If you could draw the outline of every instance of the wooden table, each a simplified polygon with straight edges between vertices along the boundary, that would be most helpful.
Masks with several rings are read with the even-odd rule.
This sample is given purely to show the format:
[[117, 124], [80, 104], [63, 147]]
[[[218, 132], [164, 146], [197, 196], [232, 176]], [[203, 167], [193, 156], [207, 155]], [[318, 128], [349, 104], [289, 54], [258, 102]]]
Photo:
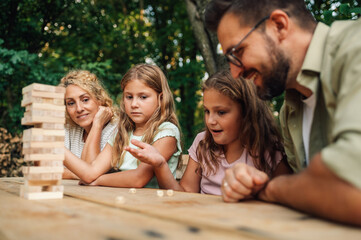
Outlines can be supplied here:
[[[249, 201], [232, 204], [222, 202], [220, 197], [207, 195], [176, 192], [171, 196], [158, 197], [155, 189], [137, 189], [135, 194], [130, 193], [129, 189], [85, 186], [79, 186], [77, 181], [64, 180], [64, 198], [59, 200], [27, 200], [19, 197], [19, 188], [23, 181], [23, 178], [0, 178], [0, 239], [78, 239], [104, 239], [108, 240], [121, 239], [263, 239], [361, 239], [361, 229], [325, 221], [281, 206], [257, 201]], [[116, 198], [123, 195], [125, 203], [117, 203]]]

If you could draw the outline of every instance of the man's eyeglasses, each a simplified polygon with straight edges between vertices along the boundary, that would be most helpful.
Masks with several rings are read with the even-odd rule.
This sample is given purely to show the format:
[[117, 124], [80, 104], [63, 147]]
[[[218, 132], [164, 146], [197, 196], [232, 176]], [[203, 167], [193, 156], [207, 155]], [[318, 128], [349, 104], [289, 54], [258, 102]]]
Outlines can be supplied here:
[[238, 48], [245, 39], [255, 30], [265, 21], [271, 16], [267, 16], [263, 18], [243, 37], [243, 39], [225, 54], [227, 61], [241, 68], [244, 66], [240, 59], [236, 57], [235, 53]]

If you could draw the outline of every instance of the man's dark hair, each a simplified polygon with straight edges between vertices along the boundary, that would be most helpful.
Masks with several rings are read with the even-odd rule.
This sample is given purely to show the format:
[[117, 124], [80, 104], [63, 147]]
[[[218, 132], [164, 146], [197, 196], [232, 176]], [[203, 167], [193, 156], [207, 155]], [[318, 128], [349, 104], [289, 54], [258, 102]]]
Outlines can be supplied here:
[[278, 9], [282, 10], [287, 13], [289, 17], [295, 19], [296, 23], [302, 28], [306, 30], [313, 31], [315, 27], [316, 22], [310, 11], [306, 7], [304, 0], [212, 0], [208, 5], [205, 12], [205, 21], [207, 28], [213, 31], [217, 31], [218, 26], [223, 16], [227, 13], [232, 13], [240, 17], [240, 21], [245, 24], [252, 26], [257, 23], [260, 19], [269, 15], [275, 10]]

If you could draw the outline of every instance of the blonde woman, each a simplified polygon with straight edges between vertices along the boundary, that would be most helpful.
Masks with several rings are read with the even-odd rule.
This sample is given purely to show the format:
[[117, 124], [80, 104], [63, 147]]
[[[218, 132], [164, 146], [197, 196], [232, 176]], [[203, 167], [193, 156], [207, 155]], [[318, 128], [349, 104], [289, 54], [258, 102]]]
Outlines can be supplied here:
[[[67, 123], [65, 129], [65, 138], [66, 156], [71, 156], [90, 163], [95, 159], [104, 147], [116, 128], [118, 119], [117, 114], [111, 99], [96, 76], [88, 71], [82, 70], [75, 70], [69, 72], [66, 76], [61, 79], [60, 85], [66, 87], [65, 99]], [[78, 177], [66, 168], [62, 178], [71, 179], [78, 179]]]
[[[153, 172], [153, 167], [148, 164], [139, 162], [136, 158], [124, 150], [126, 146], [133, 146], [131, 140], [135, 139], [152, 145], [164, 158], [174, 179], [179, 157], [181, 153], [180, 134], [179, 126], [175, 111], [173, 98], [165, 76], [159, 67], [142, 63], [131, 68], [124, 76], [121, 82], [121, 87], [123, 94], [120, 104], [120, 121], [118, 125], [117, 133], [108, 142], [104, 149], [92, 163], [86, 162], [70, 156], [65, 158], [64, 165], [76, 174], [85, 183], [95, 185], [99, 185], [117, 187], [144, 187], [159, 188], [158, 184]], [[117, 168], [120, 172], [105, 174], [113, 167]]]

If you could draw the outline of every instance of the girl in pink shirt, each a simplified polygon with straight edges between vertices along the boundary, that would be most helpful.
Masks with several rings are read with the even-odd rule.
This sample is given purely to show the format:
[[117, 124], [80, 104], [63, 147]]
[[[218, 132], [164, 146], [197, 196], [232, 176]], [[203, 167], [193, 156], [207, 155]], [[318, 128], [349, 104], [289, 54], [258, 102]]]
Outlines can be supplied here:
[[[234, 80], [228, 72], [224, 71], [212, 75], [203, 85], [203, 102], [206, 128], [204, 132], [198, 134], [189, 150], [189, 159], [187, 167], [183, 176], [179, 183], [174, 178], [161, 155], [150, 145], [136, 141], [131, 142], [141, 149], [126, 148], [130, 153], [141, 161], [152, 165], [161, 188], [190, 192], [221, 195], [221, 185], [227, 169], [237, 164], [246, 164], [264, 172], [265, 177], [271, 178], [280, 174], [289, 173], [290, 169], [286, 162], [282, 141], [272, 114], [266, 103], [257, 97], [255, 88], [252, 82], [241, 79]], [[253, 197], [258, 191], [253, 185], [247, 197]]]

